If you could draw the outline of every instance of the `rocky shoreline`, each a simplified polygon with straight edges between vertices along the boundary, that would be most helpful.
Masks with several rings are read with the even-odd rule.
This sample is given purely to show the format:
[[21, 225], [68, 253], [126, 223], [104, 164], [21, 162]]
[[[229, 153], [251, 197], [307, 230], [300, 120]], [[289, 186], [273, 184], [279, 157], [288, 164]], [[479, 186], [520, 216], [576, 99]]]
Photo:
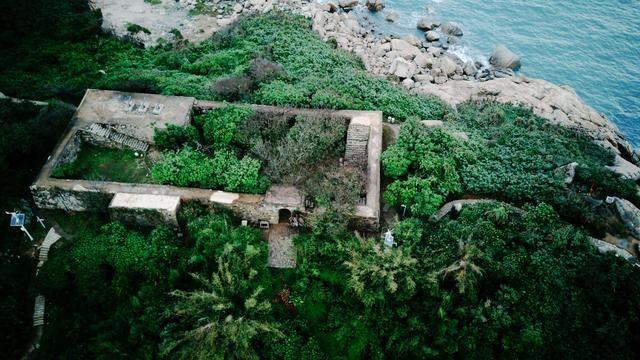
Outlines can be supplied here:
[[[210, 15], [191, 16], [187, 28], [195, 27], [194, 36], [184, 35], [191, 41], [201, 41], [204, 33], [208, 35], [234, 22], [239, 17], [246, 14], [267, 12], [274, 9], [289, 10], [303, 15], [313, 20], [313, 28], [324, 41], [334, 41], [342, 49], [352, 52], [361, 58], [367, 70], [372, 74], [390, 79], [414, 93], [435, 95], [453, 107], [463, 102], [478, 99], [485, 99], [531, 107], [535, 113], [553, 123], [583, 132], [602, 145], [613, 150], [623, 158], [638, 164], [640, 157], [614, 124], [582, 101], [578, 95], [570, 88], [553, 84], [544, 80], [527, 78], [514, 72], [519, 66], [520, 58], [505, 47], [497, 45], [489, 64], [466, 62], [446, 50], [463, 34], [463, 29], [455, 23], [440, 24], [427, 18], [421, 20], [416, 27], [426, 32], [423, 40], [411, 34], [401, 38], [377, 34], [373, 26], [366, 21], [366, 15], [360, 19], [354, 10], [364, 7], [368, 11], [381, 11], [384, 7], [384, 0], [347, 0], [320, 2], [305, 0], [247, 0], [243, 1], [225, 0], [213, 0], [206, 2], [213, 8], [221, 8]], [[184, 9], [177, 15], [184, 16], [197, 5], [195, 0], [181, 0], [175, 4]], [[390, 10], [386, 15], [387, 21], [398, 21]], [[108, 19], [109, 14], [105, 14], [105, 23], [114, 24], [118, 20]], [[144, 43], [152, 44], [154, 39], [150, 39]], [[99, 7], [102, 1], [98, 0], [95, 5]]]

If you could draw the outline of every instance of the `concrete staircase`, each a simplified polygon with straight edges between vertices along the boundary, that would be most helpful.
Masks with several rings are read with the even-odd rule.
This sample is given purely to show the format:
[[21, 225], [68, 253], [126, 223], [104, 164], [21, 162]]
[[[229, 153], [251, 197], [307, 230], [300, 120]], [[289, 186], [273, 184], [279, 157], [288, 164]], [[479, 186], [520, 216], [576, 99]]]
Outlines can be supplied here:
[[45, 305], [45, 297], [41, 295], [37, 295], [35, 299], [34, 311], [33, 318], [33, 326], [40, 326], [44, 325]]
[[92, 123], [87, 130], [88, 132], [97, 136], [105, 138], [116, 143], [137, 151], [145, 152], [149, 149], [149, 144], [145, 142], [124, 134], [117, 132], [113, 130], [109, 127], [96, 123]]
[[[50, 247], [58, 241], [61, 237], [52, 227], [47, 234], [43, 242], [40, 246], [38, 257], [37, 271], [36, 274], [38, 273], [40, 269], [48, 259], [48, 254]], [[44, 325], [45, 307], [45, 297], [41, 295], [37, 295], [35, 299], [33, 318], [33, 326], [40, 326]]]
[[347, 135], [345, 157], [345, 163], [352, 166], [359, 167], [363, 169], [367, 169], [368, 149], [368, 143], [370, 132], [370, 126], [361, 124], [357, 124], [351, 123], [348, 128]]

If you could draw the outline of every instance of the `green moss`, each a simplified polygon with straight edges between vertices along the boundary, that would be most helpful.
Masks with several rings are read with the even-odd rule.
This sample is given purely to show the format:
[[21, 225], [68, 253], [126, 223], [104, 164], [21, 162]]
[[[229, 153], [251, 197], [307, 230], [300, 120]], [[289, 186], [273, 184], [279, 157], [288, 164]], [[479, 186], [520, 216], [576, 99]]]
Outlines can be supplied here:
[[134, 151], [126, 149], [115, 149], [100, 147], [89, 144], [83, 144], [77, 159], [72, 163], [60, 166], [54, 169], [53, 176], [57, 178], [78, 179], [96, 181], [108, 181], [130, 183], [153, 183], [150, 173], [151, 160], [145, 155], [136, 156]]

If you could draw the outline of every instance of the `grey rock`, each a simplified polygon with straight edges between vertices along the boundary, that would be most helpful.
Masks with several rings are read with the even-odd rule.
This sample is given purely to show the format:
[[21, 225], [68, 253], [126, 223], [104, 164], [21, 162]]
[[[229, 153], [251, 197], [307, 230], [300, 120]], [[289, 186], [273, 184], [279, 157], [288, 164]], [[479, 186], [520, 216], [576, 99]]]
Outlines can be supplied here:
[[398, 20], [399, 19], [399, 15], [395, 12], [391, 11], [385, 14], [385, 17], [386, 21], [390, 22], [394, 22]]
[[444, 34], [449, 35], [457, 36], [461, 36], [463, 35], [463, 31], [461, 27], [461, 26], [456, 23], [452, 22], [446, 22], [441, 25], [440, 29]]
[[419, 83], [429, 83], [433, 82], [433, 78], [431, 75], [427, 74], [417, 74], [419, 75], [414, 75], [414, 80]]
[[423, 53], [420, 53], [413, 59], [416, 65], [422, 68], [431, 68], [433, 64], [434, 59], [432, 55], [427, 54]]
[[615, 204], [619, 216], [624, 225], [637, 237], [640, 236], [640, 209], [639, 209], [629, 201], [625, 199], [614, 197], [607, 197], [606, 202]]
[[411, 34], [409, 34], [405, 36], [401, 39], [412, 45], [417, 47], [422, 45], [420, 39], [418, 39], [415, 35]]
[[521, 64], [521, 57], [510, 50], [505, 46], [501, 44], [497, 45], [492, 54], [489, 61], [493, 66], [497, 68], [510, 69], [516, 69], [520, 68]]
[[412, 45], [406, 41], [401, 39], [392, 39], [391, 42], [391, 49], [400, 53], [403, 58], [408, 59], [414, 59], [417, 55], [421, 53], [418, 47]]
[[576, 168], [578, 167], [578, 163], [577, 162], [573, 162], [566, 165], [560, 167], [555, 171], [557, 172], [559, 176], [563, 176], [565, 184], [572, 184], [576, 174]]
[[447, 82], [447, 77], [445, 76], [439, 76], [434, 78], [434, 83], [439, 84], [443, 84]]
[[402, 79], [409, 78], [413, 77], [416, 71], [416, 66], [415, 64], [404, 59], [404, 58], [399, 57], [394, 59], [391, 65], [389, 72], [390, 74], [395, 75]]
[[413, 88], [415, 84], [414, 80], [407, 78], [402, 81], [402, 85], [407, 89], [411, 89]]
[[418, 21], [417, 26], [418, 29], [426, 31], [436, 29], [439, 25], [439, 23], [438, 23], [426, 18], [423, 18]]
[[464, 66], [463, 69], [464, 74], [470, 76], [474, 77], [477, 73], [478, 71], [475, 65], [472, 61], [467, 61]]
[[510, 69], [504, 69], [500, 68], [495, 70], [494, 73], [495, 78], [506, 78], [514, 76], [516, 74]]
[[385, 6], [385, 4], [383, 0], [367, 0], [365, 4], [370, 11], [378, 11], [382, 10]]
[[358, 0], [340, 0], [339, 3], [339, 7], [345, 10], [351, 10], [357, 6], [358, 6], [359, 2]]
[[435, 60], [432, 67], [437, 68], [438, 68], [442, 70], [443, 74], [446, 76], [451, 76], [455, 74], [458, 66], [454, 60], [448, 56], [445, 56]]
[[427, 31], [425, 35], [425, 38], [430, 42], [438, 41], [440, 39], [439, 34], [435, 31]]

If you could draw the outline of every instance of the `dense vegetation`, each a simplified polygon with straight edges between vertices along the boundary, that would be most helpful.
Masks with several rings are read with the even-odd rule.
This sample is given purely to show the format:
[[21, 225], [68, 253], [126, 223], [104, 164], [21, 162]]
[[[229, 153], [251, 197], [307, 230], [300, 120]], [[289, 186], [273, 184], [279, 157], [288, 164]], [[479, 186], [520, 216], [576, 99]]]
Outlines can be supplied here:
[[44, 350], [67, 357], [110, 357], [125, 353], [135, 357], [192, 358], [362, 358], [381, 357], [549, 358], [633, 358], [639, 331], [640, 286], [634, 269], [623, 260], [598, 254], [584, 234], [560, 220], [551, 207], [543, 204], [520, 211], [498, 202], [465, 208], [457, 219], [428, 223], [409, 218], [397, 225], [398, 248], [388, 249], [377, 241], [358, 238], [341, 225], [343, 217], [325, 216], [307, 233], [297, 238], [298, 268], [289, 271], [265, 269], [267, 246], [255, 229], [235, 226], [229, 218], [206, 209], [190, 208], [186, 212], [188, 237], [179, 237], [160, 227], [145, 236], [112, 223], [93, 233], [86, 232], [57, 251], [42, 271], [39, 288], [52, 300], [50, 325], [45, 333]]
[[[612, 216], [614, 209], [600, 203], [606, 196], [619, 196], [640, 205], [635, 182], [621, 178], [604, 166], [613, 164], [614, 155], [582, 135], [562, 127], [550, 125], [530, 110], [508, 105], [484, 102], [464, 104], [455, 112], [447, 115], [447, 128], [429, 128], [412, 118], [402, 126], [397, 142], [383, 153], [382, 159], [385, 175], [394, 179], [385, 192], [385, 199], [392, 205], [405, 205], [416, 216], [429, 217], [448, 199], [463, 197], [481, 197], [501, 200], [517, 205], [546, 203], [552, 205], [563, 218], [579, 226], [585, 226], [597, 236], [603, 236], [605, 231], [625, 236], [627, 232], [618, 224], [602, 220]], [[573, 182], [567, 185], [562, 167], [573, 162], [579, 163]]]
[[446, 110], [437, 98], [411, 95], [384, 80], [367, 75], [361, 62], [353, 55], [334, 49], [311, 31], [311, 23], [308, 19], [286, 13], [272, 13], [258, 17], [244, 19], [228, 31], [198, 45], [189, 45], [180, 40], [151, 49], [144, 50], [136, 44], [104, 34], [100, 31], [101, 15], [90, 11], [86, 0], [57, 1], [33, 0], [24, 6], [8, 3], [2, 5], [0, 19], [6, 30], [0, 36], [3, 51], [0, 55], [0, 88], [5, 94], [25, 98], [49, 99], [54, 98], [77, 103], [88, 87], [194, 96], [201, 99], [236, 100], [258, 103], [304, 107], [380, 110], [400, 120], [412, 115], [427, 118], [441, 118]]
[[[83, 214], [56, 217], [72, 236], [53, 249], [32, 290], [27, 289], [34, 261], [7, 257], [4, 249], [20, 254], [29, 246], [21, 236], [3, 237], [1, 283], [2, 349], [10, 357], [19, 357], [28, 339], [33, 297], [39, 291], [47, 297], [47, 323], [38, 356], [44, 358], [248, 358], [288, 359], [361, 358], [637, 358], [640, 335], [640, 283], [635, 269], [621, 259], [599, 253], [589, 244], [586, 231], [605, 231], [592, 223], [606, 208], [587, 205], [607, 195], [619, 195], [638, 203], [635, 184], [621, 180], [603, 167], [612, 156], [577, 134], [546, 124], [526, 109], [497, 104], [467, 104], [450, 113], [435, 99], [410, 95], [386, 81], [368, 76], [353, 56], [331, 48], [311, 32], [309, 21], [293, 15], [274, 13], [245, 19], [228, 32], [197, 46], [178, 41], [149, 50], [100, 32], [100, 16], [82, 0], [37, 0], [0, 4], [0, 19], [7, 30], [0, 33], [0, 91], [21, 97], [77, 102], [87, 86], [283, 105], [384, 110], [385, 114], [406, 121], [397, 142], [383, 154], [384, 171], [391, 181], [384, 198], [393, 206], [407, 205], [408, 215], [394, 226], [397, 247], [385, 248], [378, 239], [366, 239], [349, 229], [342, 203], [359, 195], [359, 173], [334, 173], [331, 164], [320, 163], [304, 181], [305, 191], [325, 208], [315, 213], [295, 241], [298, 267], [290, 270], [266, 269], [267, 244], [256, 229], [238, 226], [236, 220], [218, 210], [188, 205], [181, 212], [182, 236], [163, 227], [151, 230], [132, 229]], [[165, 157], [154, 170], [167, 182], [253, 188], [262, 184], [255, 174], [286, 178], [284, 171], [304, 170], [345, 133], [329, 128], [324, 118], [299, 123], [286, 118], [267, 123], [259, 117], [244, 122], [244, 108], [233, 107], [199, 116], [191, 128], [171, 128], [156, 135]], [[22, 206], [20, 201], [71, 114], [67, 107], [52, 105], [41, 110], [30, 105], [0, 102], [0, 169], [13, 175], [1, 178], [3, 207]], [[458, 215], [437, 221], [427, 219], [444, 201], [462, 196], [495, 198], [504, 201], [467, 206]], [[575, 160], [580, 164], [573, 184], [565, 184], [557, 168]], [[446, 128], [426, 128], [411, 116], [422, 119], [447, 117]], [[219, 165], [235, 179], [211, 177], [220, 173]], [[292, 160], [292, 148], [304, 152]]]
[[338, 163], [338, 157], [344, 153], [344, 143], [346, 135], [346, 120], [324, 116], [275, 114], [255, 112], [250, 108], [229, 105], [195, 116], [194, 124], [184, 128], [170, 126], [165, 129], [156, 129], [154, 139], [158, 147], [164, 150], [162, 158], [152, 168], [152, 177], [156, 182], [189, 187], [214, 188], [232, 192], [251, 193], [264, 193], [271, 182], [279, 184], [304, 184], [304, 180], [317, 173], [305, 168], [310, 163], [331, 163], [335, 169]]

